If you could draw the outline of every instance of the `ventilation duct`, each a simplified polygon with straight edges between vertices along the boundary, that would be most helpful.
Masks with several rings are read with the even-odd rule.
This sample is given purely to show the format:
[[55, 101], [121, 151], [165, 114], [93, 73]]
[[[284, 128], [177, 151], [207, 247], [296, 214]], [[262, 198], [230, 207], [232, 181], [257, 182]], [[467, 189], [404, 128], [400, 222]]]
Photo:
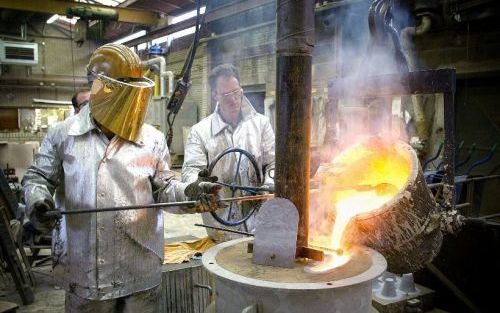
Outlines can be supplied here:
[[38, 43], [18, 42], [14, 42], [0, 41], [0, 63], [3, 64], [28, 65], [34, 65], [38, 64]]

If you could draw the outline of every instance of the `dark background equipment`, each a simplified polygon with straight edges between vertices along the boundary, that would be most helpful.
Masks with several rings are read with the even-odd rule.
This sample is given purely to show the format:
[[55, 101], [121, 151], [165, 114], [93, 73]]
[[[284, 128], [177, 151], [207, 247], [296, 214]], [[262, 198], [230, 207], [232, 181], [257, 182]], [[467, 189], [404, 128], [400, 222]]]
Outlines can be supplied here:
[[182, 70], [181, 74], [182, 78], [178, 80], [167, 105], [167, 109], [170, 111], [167, 116], [168, 131], [167, 134], [167, 144], [170, 148], [173, 138], [173, 127], [177, 113], [178, 113], [183, 103], [191, 85], [191, 70], [199, 40], [200, 27], [203, 23], [206, 14], [200, 17], [201, 0], [197, 0], [197, 14], [194, 39]]
[[34, 303], [34, 281], [29, 264], [26, 257], [22, 246], [15, 238], [10, 228], [11, 221], [16, 219], [18, 204], [10, 189], [6, 179], [2, 171], [0, 171], [0, 255], [1, 265], [0, 271], [7, 271], [11, 276], [24, 305]]

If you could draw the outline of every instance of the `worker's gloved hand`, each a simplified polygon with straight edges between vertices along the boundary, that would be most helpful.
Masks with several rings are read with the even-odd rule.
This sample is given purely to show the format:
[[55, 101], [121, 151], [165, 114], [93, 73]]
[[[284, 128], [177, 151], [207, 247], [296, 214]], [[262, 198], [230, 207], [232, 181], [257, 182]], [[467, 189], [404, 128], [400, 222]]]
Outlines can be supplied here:
[[[214, 211], [220, 208], [218, 192], [221, 188], [220, 186], [212, 183], [206, 182], [201, 182], [199, 186], [206, 191], [201, 193], [197, 199], [196, 198], [196, 203], [194, 208], [195, 212], [199, 213], [208, 212]], [[214, 194], [214, 189], [216, 194]]]
[[30, 219], [33, 224], [37, 230], [41, 231], [42, 233], [46, 233], [50, 231], [55, 225], [58, 219], [58, 216], [49, 216], [45, 215], [46, 212], [54, 210], [55, 206], [52, 199], [46, 199], [37, 201], [33, 204], [33, 208], [31, 214]]
[[198, 175], [198, 179], [194, 182], [190, 184], [185, 188], [184, 193], [190, 200], [197, 201], [194, 208], [195, 212], [201, 213], [204, 212], [214, 211], [220, 208], [220, 205], [218, 201], [219, 197], [219, 192], [223, 186], [214, 183], [218, 180], [217, 176], [209, 176], [209, 173], [207, 169], [203, 169]]

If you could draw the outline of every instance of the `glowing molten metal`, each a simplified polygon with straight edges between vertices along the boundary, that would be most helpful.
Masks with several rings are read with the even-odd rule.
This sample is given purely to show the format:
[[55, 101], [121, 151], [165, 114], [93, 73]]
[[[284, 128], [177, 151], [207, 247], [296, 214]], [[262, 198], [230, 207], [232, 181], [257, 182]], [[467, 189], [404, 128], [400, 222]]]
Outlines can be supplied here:
[[[327, 272], [348, 262], [350, 258], [349, 247], [343, 241], [343, 235], [354, 218], [369, 212], [373, 213], [389, 202], [406, 186], [411, 170], [410, 155], [395, 142], [384, 141], [378, 137], [373, 137], [366, 141], [348, 148], [339, 154], [331, 163], [322, 165], [314, 178], [318, 182], [319, 190], [311, 193], [312, 197], [317, 196], [318, 204], [321, 208], [315, 213], [322, 212], [330, 221], [330, 228], [323, 225], [323, 229], [316, 229], [318, 223], [311, 225], [313, 237], [310, 244], [324, 248], [331, 252], [322, 263], [305, 269], [309, 272], [318, 273]], [[313, 223], [319, 216], [312, 216]], [[333, 229], [331, 223], [334, 218]]]

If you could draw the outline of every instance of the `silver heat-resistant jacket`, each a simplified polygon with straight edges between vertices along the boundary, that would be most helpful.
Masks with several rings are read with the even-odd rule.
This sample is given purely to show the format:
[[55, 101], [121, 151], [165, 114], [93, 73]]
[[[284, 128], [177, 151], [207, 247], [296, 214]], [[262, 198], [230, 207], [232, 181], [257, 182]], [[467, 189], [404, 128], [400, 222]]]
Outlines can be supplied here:
[[[224, 122], [218, 112], [218, 105], [213, 113], [192, 127], [185, 148], [184, 162], [182, 170], [182, 182], [192, 182], [196, 180], [199, 172], [206, 167], [225, 149], [235, 147], [243, 149], [251, 153], [255, 158], [261, 171], [264, 171], [264, 184], [274, 185], [273, 175], [275, 159], [275, 135], [268, 118], [255, 110], [246, 97], [244, 96], [241, 109], [242, 118], [236, 128]], [[252, 166], [246, 157], [241, 158], [240, 171], [236, 173], [238, 154], [232, 154], [221, 159], [211, 174], [218, 176], [220, 182], [230, 183], [247, 186], [257, 186], [256, 177]], [[218, 241], [230, 240], [241, 236], [226, 232], [207, 229], [209, 236]], [[209, 213], [202, 213], [204, 223], [208, 225], [221, 226]], [[233, 228], [247, 231], [253, 231], [255, 218], [251, 217], [247, 222], [248, 230], [243, 225]], [[230, 208], [217, 210], [218, 215], [226, 217]], [[232, 210], [235, 219], [241, 217], [241, 210]], [[232, 195], [227, 192], [223, 196], [228, 197]]]
[[[89, 106], [85, 106], [80, 113], [57, 125], [49, 131], [41, 146], [34, 163], [28, 170], [23, 180], [23, 185], [27, 207], [27, 214], [31, 215], [34, 202], [51, 197], [56, 189], [60, 189], [57, 210], [72, 211], [107, 207], [148, 204], [158, 201], [164, 202], [185, 200], [183, 191], [186, 184], [174, 180], [174, 174], [168, 167], [169, 155], [163, 134], [149, 125], [143, 125], [138, 140], [130, 143], [115, 136], [111, 141], [95, 126], [89, 112]], [[159, 285], [161, 280], [161, 267], [164, 249], [163, 215], [161, 210], [155, 209], [136, 210], [66, 215], [67, 256], [68, 268], [66, 287], [68, 291], [87, 299], [109, 299], [123, 296]], [[151, 178], [163, 182], [166, 187], [157, 197], [153, 198]]]

